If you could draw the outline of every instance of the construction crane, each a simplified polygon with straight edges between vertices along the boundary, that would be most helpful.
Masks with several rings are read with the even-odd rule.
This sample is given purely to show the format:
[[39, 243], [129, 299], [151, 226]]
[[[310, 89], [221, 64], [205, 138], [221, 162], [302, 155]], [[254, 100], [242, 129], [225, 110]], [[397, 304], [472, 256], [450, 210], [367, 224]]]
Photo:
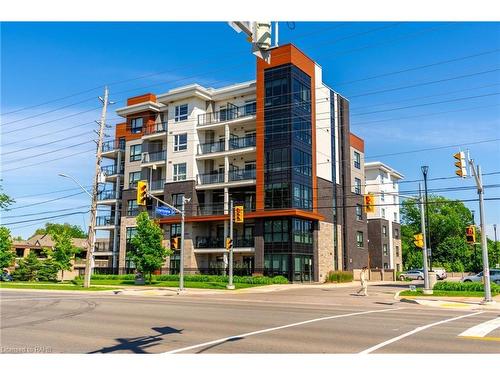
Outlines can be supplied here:
[[[239, 21], [232, 21], [227, 23], [238, 33], [244, 32], [247, 36], [247, 40], [253, 45], [251, 50], [253, 54], [269, 63], [271, 56], [270, 52], [271, 44], [271, 22], [261, 22]], [[278, 22], [275, 22], [275, 47], [278, 43]]]

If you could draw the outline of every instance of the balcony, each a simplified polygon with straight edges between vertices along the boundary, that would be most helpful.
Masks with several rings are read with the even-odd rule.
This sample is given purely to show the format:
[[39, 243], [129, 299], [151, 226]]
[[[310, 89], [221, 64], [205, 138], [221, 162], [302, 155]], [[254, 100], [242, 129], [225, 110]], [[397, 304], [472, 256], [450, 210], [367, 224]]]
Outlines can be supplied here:
[[101, 167], [101, 171], [105, 174], [108, 181], [112, 181], [115, 180], [118, 175], [123, 175], [124, 168], [124, 164], [121, 164], [119, 169], [117, 165], [110, 165]]
[[200, 144], [198, 148], [198, 157], [202, 157], [205, 158], [208, 154], [208, 158], [216, 156], [210, 156], [210, 154], [221, 153], [228, 152], [228, 154], [242, 154], [246, 152], [253, 152], [255, 151], [254, 147], [256, 146], [256, 138], [254, 134], [238, 138], [240, 137], [232, 137], [229, 141], [229, 148], [230, 149], [226, 150], [224, 140], [216, 142]]
[[197, 210], [197, 215], [200, 216], [221, 215], [225, 214], [224, 213], [224, 203], [214, 203], [210, 204], [202, 204], [198, 205]]
[[212, 153], [222, 152], [225, 151], [225, 141], [221, 141], [209, 143], [199, 144], [198, 151], [198, 155], [202, 155]]
[[245, 170], [234, 170], [229, 172], [229, 181], [235, 181], [252, 180], [256, 178], [256, 170], [254, 169], [247, 169], [249, 170], [243, 169]]
[[200, 174], [198, 176], [198, 180], [199, 184], [203, 185], [212, 184], [217, 184], [224, 183], [224, 173], [216, 172], [212, 172], [214, 173]]
[[163, 150], [162, 151], [150, 152], [146, 152], [142, 154], [142, 164], [148, 164], [148, 163], [152, 164], [164, 162], [166, 159], [166, 152], [167, 151]]
[[104, 204], [101, 202], [104, 202], [114, 204], [117, 198], [116, 197], [116, 191], [114, 190], [104, 190], [100, 192], [99, 192], [97, 196], [97, 200], [101, 203], [99, 204]]
[[[223, 238], [210, 237], [200, 236], [196, 236], [194, 245], [195, 249], [221, 249], [225, 252], [225, 239]], [[254, 248], [254, 237], [242, 236], [237, 236], [233, 238], [233, 246], [236, 250], [236, 248]]]
[[247, 118], [252, 118], [256, 113], [256, 108], [253, 102], [252, 104], [239, 107], [232, 107], [232, 108], [220, 111], [198, 115], [198, 126], [217, 124], [230, 121]]
[[249, 169], [247, 170], [243, 169], [241, 170], [233, 170], [229, 171], [227, 184], [224, 180], [224, 173], [220, 172], [214, 172], [206, 174], [198, 174], [198, 184], [197, 189], [210, 188], [228, 187], [239, 186], [246, 186], [255, 184], [256, 174], [256, 169]]
[[163, 192], [165, 183], [165, 179], [161, 179], [161, 180], [152, 181], [150, 184], [149, 190], [152, 191], [159, 191]]
[[251, 147], [255, 147], [256, 145], [256, 138], [255, 134], [251, 134], [253, 135], [248, 135], [243, 137], [237, 138], [231, 138], [229, 142], [229, 150], [233, 150]]
[[117, 139], [113, 140], [107, 141], [102, 144], [102, 154], [104, 157], [111, 158], [113, 159], [117, 157], [118, 153], [125, 150], [125, 140], [115, 140]]
[[100, 254], [96, 254], [98, 255], [105, 255], [101, 253], [112, 253], [113, 249], [112, 247], [112, 243], [111, 243], [107, 241], [99, 241], [95, 243], [95, 252]]
[[160, 123], [156, 123], [150, 126], [145, 127], [143, 134], [143, 138], [148, 138], [148, 139], [157, 137], [164, 136], [167, 130], [167, 122], [164, 122]]
[[96, 219], [96, 227], [113, 227], [114, 229], [114, 217], [109, 215], [104, 215], [106, 216], [97, 216]]

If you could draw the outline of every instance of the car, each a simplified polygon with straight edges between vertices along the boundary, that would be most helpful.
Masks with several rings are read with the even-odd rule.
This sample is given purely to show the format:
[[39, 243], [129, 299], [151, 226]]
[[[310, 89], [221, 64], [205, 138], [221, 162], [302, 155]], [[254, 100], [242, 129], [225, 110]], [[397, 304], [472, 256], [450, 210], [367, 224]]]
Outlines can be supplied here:
[[[436, 275], [437, 280], [443, 280], [447, 278], [447, 274], [445, 269], [443, 268], [434, 268], [433, 266], [433, 271]], [[420, 270], [423, 274], [423, 269], [419, 269], [419, 272]]]
[[424, 278], [424, 274], [421, 270], [415, 269], [411, 269], [413, 270], [409, 270], [400, 274], [399, 279], [403, 282], [406, 278], [414, 280], [423, 280]]
[[2, 272], [4, 273], [0, 274], [0, 281], [9, 282], [13, 281], [13, 277], [8, 273], [6, 272]]
[[[462, 282], [482, 282], [483, 275], [483, 271], [480, 272], [474, 275], [466, 276], [461, 279]], [[500, 269], [490, 269], [490, 281], [500, 285]]]

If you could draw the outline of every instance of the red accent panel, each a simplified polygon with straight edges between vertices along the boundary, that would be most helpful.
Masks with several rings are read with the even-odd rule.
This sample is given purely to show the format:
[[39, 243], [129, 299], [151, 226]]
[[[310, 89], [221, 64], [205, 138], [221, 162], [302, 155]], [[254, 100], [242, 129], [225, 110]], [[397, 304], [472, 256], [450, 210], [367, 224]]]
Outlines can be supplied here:
[[156, 95], [155, 95], [151, 93], [147, 93], [139, 96], [132, 97], [127, 99], [127, 106], [131, 106], [132, 105], [150, 101], [155, 102], [156, 102]]

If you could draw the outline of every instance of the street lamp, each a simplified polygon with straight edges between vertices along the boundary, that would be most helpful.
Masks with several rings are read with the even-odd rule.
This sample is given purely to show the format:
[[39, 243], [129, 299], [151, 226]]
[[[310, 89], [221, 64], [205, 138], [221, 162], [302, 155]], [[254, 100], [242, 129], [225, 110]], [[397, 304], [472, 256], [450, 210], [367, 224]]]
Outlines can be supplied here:
[[432, 271], [432, 252], [430, 244], [431, 244], [430, 229], [430, 219], [429, 214], [428, 197], [427, 180], [427, 176], [429, 168], [428, 166], [422, 166], [421, 169], [424, 179], [425, 202], [426, 218], [426, 224], [427, 230], [426, 243], [427, 241], [426, 247], [428, 251], [429, 259], [429, 266], [431, 273]]
[[96, 238], [95, 228], [96, 222], [96, 211], [94, 208], [94, 203], [96, 196], [92, 194], [81, 184], [73, 177], [69, 175], [62, 173], [57, 174], [62, 177], [68, 178], [72, 180], [81, 187], [84, 192], [90, 197], [92, 201], [91, 208], [91, 214], [89, 226], [87, 242], [88, 246], [86, 259], [86, 263], [84, 279], [84, 287], [86, 288], [90, 287], [90, 281], [94, 260], [94, 253]]

